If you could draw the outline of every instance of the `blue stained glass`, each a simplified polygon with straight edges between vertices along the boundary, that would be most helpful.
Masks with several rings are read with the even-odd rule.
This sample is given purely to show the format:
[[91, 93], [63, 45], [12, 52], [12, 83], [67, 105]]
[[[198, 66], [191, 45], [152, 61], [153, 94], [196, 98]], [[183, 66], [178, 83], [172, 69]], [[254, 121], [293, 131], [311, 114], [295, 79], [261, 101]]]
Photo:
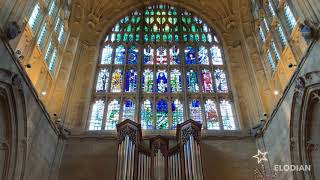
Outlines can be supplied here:
[[199, 100], [192, 100], [189, 105], [190, 110], [190, 114], [189, 115], [191, 119], [198, 122], [198, 123], [202, 123], [202, 116], [201, 109], [201, 105]]
[[221, 51], [219, 47], [218, 46], [214, 46], [210, 48], [211, 56], [212, 64], [215, 65], [223, 65], [223, 63]]
[[116, 124], [118, 123], [119, 119], [120, 104], [118, 100], [113, 100], [109, 103], [108, 107], [108, 111], [107, 113], [105, 129], [108, 130], [112, 130], [116, 129]]
[[200, 64], [209, 65], [209, 60], [207, 47], [206, 49], [204, 46], [200, 46], [198, 49], [198, 60]]
[[124, 64], [125, 57], [126, 51], [125, 47], [122, 45], [121, 45], [116, 48], [115, 62], [113, 63], [118, 64]]
[[134, 120], [135, 116], [134, 118], [135, 112], [135, 104], [132, 100], [128, 99], [130, 100], [126, 100], [124, 103], [123, 108], [123, 115], [122, 120], [130, 119], [130, 120], [134, 121], [135, 119]]
[[144, 64], [153, 64], [154, 62], [154, 49], [150, 46], [149, 45], [145, 48], [144, 49], [144, 58], [143, 58], [144, 60]]
[[128, 55], [128, 64], [137, 64], [138, 62], [138, 55], [139, 51], [135, 46], [131, 46], [133, 47], [129, 48]]
[[125, 91], [128, 92], [134, 92], [136, 91], [137, 83], [137, 72], [133, 69], [131, 69], [127, 71], [126, 76], [126, 80]]
[[183, 110], [183, 104], [177, 99], [173, 101], [172, 101], [171, 105], [172, 111], [172, 127], [170, 128], [175, 129], [176, 129], [177, 125], [178, 124], [182, 123], [184, 119]]
[[111, 64], [112, 56], [112, 50], [113, 50], [111, 46], [109, 45], [108, 45], [103, 48], [101, 60], [101, 64]]
[[174, 47], [170, 48], [170, 64], [174, 65], [179, 64], [180, 64], [179, 49], [177, 46], [172, 46]]
[[152, 102], [148, 99], [144, 101], [141, 107], [141, 125], [143, 129], [153, 129], [153, 119]]
[[166, 93], [167, 91], [167, 85], [168, 81], [167, 78], [167, 74], [165, 70], [159, 70], [158, 69], [156, 82], [157, 86], [157, 92], [162, 93]]
[[156, 123], [156, 128], [159, 129], [168, 129], [168, 106], [167, 102], [163, 99], [161, 99], [161, 100], [157, 102], [156, 110], [157, 108], [156, 115], [157, 120]]
[[187, 79], [188, 91], [191, 92], [199, 92], [198, 77], [197, 72], [195, 72], [195, 71], [191, 69], [191, 70], [187, 72]]
[[185, 49], [185, 54], [186, 64], [196, 64], [196, 60], [195, 51], [193, 47], [189, 46], [188, 45]]

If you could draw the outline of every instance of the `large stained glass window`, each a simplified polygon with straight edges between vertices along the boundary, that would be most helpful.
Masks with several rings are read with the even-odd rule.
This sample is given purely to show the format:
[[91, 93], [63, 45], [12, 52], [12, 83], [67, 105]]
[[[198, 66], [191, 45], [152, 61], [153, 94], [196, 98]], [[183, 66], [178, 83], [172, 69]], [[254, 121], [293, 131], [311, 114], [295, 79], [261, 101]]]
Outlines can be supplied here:
[[90, 121], [89, 130], [101, 130], [103, 117], [104, 107], [104, 101], [100, 100], [97, 101], [96, 100], [92, 106]]
[[[103, 97], [107, 100], [101, 101], [106, 110], [101, 109], [93, 111], [89, 119], [89, 127], [97, 127], [92, 129], [115, 129], [115, 125], [125, 119], [130, 119], [140, 123], [143, 129], [176, 129], [177, 125], [189, 118], [204, 124], [203, 128], [215, 130], [232, 130], [238, 127], [235, 116], [229, 84], [221, 41], [219, 41], [213, 30], [202, 19], [183, 9], [164, 4], [157, 3], [135, 11], [125, 16], [116, 23], [102, 43], [94, 93], [94, 97]], [[97, 126], [91, 120], [96, 115], [96, 111], [101, 111], [100, 116], [102, 126]]]

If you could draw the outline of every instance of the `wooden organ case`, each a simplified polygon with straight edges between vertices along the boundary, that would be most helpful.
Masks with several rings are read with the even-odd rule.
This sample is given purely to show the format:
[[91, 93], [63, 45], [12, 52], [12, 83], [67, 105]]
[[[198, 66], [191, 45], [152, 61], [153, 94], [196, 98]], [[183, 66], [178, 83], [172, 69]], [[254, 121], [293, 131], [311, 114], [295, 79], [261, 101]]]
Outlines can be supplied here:
[[141, 125], [129, 120], [125, 120], [117, 125], [118, 147], [117, 167], [116, 180], [203, 180], [201, 153], [200, 143], [201, 129], [201, 124], [191, 120], [186, 121], [178, 125], [176, 132], [176, 138], [177, 144], [173, 147], [169, 148], [169, 139], [161, 136], [157, 136], [150, 139], [150, 147], [148, 148], [143, 145], [142, 138]]

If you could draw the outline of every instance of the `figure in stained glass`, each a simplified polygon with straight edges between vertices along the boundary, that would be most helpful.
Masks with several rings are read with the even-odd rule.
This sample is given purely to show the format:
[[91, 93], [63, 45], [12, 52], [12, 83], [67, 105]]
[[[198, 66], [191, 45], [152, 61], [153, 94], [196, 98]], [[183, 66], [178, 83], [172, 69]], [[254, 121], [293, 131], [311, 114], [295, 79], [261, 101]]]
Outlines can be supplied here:
[[158, 48], [157, 47], [156, 58], [157, 64], [163, 65], [167, 64], [167, 53], [165, 48], [161, 46]]
[[200, 48], [198, 50], [198, 58], [199, 64], [209, 65], [209, 62], [208, 51], [204, 46], [200, 46]]
[[210, 129], [218, 130], [220, 129], [218, 117], [218, 114], [215, 102], [210, 99], [208, 99], [207, 101], [206, 99], [205, 105], [205, 109], [207, 124], [207, 128]]
[[157, 86], [157, 92], [162, 93], [166, 93], [167, 91], [167, 82], [168, 82], [167, 78], [167, 74], [165, 70], [159, 70], [158, 69], [156, 82]]
[[221, 93], [225, 93], [228, 92], [228, 87], [227, 82], [226, 75], [223, 70], [219, 69], [217, 69], [214, 71], [214, 75], [216, 83], [217, 92]]
[[196, 60], [195, 51], [193, 47], [189, 46], [188, 45], [185, 49], [185, 54], [186, 64], [196, 64]]
[[126, 78], [125, 91], [128, 92], [134, 92], [136, 91], [137, 83], [137, 72], [133, 69], [129, 69], [131, 70], [128, 70], [126, 74]]
[[138, 62], [138, 55], [139, 51], [135, 46], [131, 46], [133, 47], [129, 48], [128, 55], [128, 64], [137, 64]]
[[198, 122], [198, 123], [202, 123], [202, 116], [201, 109], [201, 105], [199, 100], [192, 100], [189, 105], [190, 113], [189, 115], [191, 119]]
[[201, 73], [202, 77], [202, 88], [203, 92], [208, 93], [213, 92], [213, 86], [211, 72], [209, 70], [205, 69], [204, 70], [203, 69]]
[[214, 65], [223, 65], [222, 57], [220, 48], [218, 46], [214, 46], [210, 48], [212, 63]]
[[163, 99], [162, 99], [157, 102], [156, 111], [157, 109], [156, 114], [156, 128], [159, 129], [168, 129], [168, 106], [167, 102]]
[[144, 49], [144, 64], [153, 64], [154, 60], [154, 52], [153, 48], [149, 45], [145, 48]]
[[189, 92], [199, 92], [199, 88], [198, 81], [197, 72], [195, 72], [192, 68], [191, 70], [187, 72], [187, 83]]
[[173, 69], [170, 74], [170, 80], [171, 88], [171, 92], [181, 92], [182, 90], [181, 74], [179, 70], [175, 69]]
[[122, 45], [121, 45], [116, 48], [115, 61], [114, 63], [117, 64], [124, 64], [126, 51], [125, 47]]
[[153, 113], [152, 102], [148, 99], [144, 101], [141, 106], [141, 124], [143, 129], [153, 129]]
[[145, 71], [144, 69], [142, 83], [143, 91], [146, 92], [150, 93], [153, 92], [153, 73], [150, 69], [146, 69]]
[[111, 46], [109, 45], [108, 45], [103, 48], [101, 60], [101, 64], [111, 64], [112, 56], [112, 50], [113, 50]]
[[172, 127], [170, 128], [175, 129], [176, 129], [177, 125], [178, 124], [182, 123], [184, 119], [183, 112], [183, 105], [178, 99], [174, 99], [176, 100], [172, 101], [171, 105], [172, 111]]
[[234, 130], [236, 129], [235, 125], [234, 118], [231, 105], [229, 100], [223, 99], [220, 102], [221, 120], [222, 118], [223, 128], [226, 130]]
[[118, 69], [117, 69], [113, 72], [111, 80], [111, 92], [121, 92], [122, 84], [122, 70]]
[[96, 91], [99, 92], [106, 92], [108, 87], [109, 75], [109, 71], [106, 69], [101, 69], [99, 72], [97, 81], [96, 86]]
[[180, 64], [179, 49], [177, 46], [172, 46], [174, 47], [170, 48], [170, 63], [173, 65]]
[[135, 110], [135, 103], [131, 100], [129, 99], [125, 101], [123, 107], [123, 115], [122, 120], [130, 119], [130, 120], [134, 121], [135, 119], [134, 120]]
[[114, 130], [116, 127], [117, 122], [118, 124], [119, 118], [120, 104], [118, 100], [115, 99], [113, 100], [109, 103], [107, 112], [106, 121], [105, 129], [108, 130]]

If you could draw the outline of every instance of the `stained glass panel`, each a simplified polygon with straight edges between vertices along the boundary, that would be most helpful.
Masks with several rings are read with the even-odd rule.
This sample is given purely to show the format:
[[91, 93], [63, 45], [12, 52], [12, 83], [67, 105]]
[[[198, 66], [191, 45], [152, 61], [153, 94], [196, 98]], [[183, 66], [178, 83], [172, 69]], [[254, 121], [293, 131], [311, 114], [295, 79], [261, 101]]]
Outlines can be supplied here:
[[156, 128], [159, 129], [168, 129], [168, 106], [167, 102], [163, 99], [161, 99], [161, 100], [157, 102], [156, 111], [157, 109], [156, 114]]
[[144, 59], [143, 57], [144, 61], [144, 64], [153, 64], [154, 62], [154, 49], [149, 45], [145, 48], [144, 49]]
[[106, 92], [108, 87], [109, 77], [109, 71], [106, 69], [100, 69], [97, 80], [96, 87], [96, 91], [99, 92]]
[[182, 123], [184, 121], [183, 108], [183, 104], [178, 99], [174, 99], [176, 100], [172, 101], [171, 107], [172, 109], [172, 127], [170, 128], [175, 129], [176, 129], [177, 125], [178, 124]]
[[135, 103], [131, 100], [129, 99], [125, 101], [123, 107], [123, 115], [122, 120], [131, 119], [129, 120], [135, 121]]
[[112, 56], [112, 52], [113, 50], [111, 46], [109, 45], [108, 45], [104, 47], [102, 51], [101, 64], [111, 64]]
[[206, 99], [205, 105], [205, 109], [207, 124], [207, 128], [210, 129], [219, 130], [220, 128], [219, 123], [218, 114], [215, 102], [209, 99], [207, 101]]
[[118, 100], [113, 100], [109, 103], [107, 111], [106, 122], [105, 129], [108, 130], [115, 130], [116, 128], [116, 124], [118, 123], [119, 119], [120, 104]]
[[181, 72], [177, 69], [173, 69], [170, 74], [170, 78], [171, 92], [180, 92], [182, 91]]
[[122, 70], [118, 69], [117, 69], [113, 72], [111, 80], [111, 92], [121, 92], [122, 88], [122, 74], [123, 74]]
[[153, 92], [153, 74], [152, 70], [148, 69], [145, 69], [143, 73], [142, 84], [143, 91], [149, 93]]
[[126, 78], [125, 91], [128, 92], [135, 92], [137, 87], [137, 72], [133, 69], [129, 69], [131, 70], [128, 70], [126, 74]]
[[204, 46], [200, 46], [198, 49], [198, 58], [199, 64], [209, 65], [209, 60], [207, 47], [206, 49]]
[[157, 64], [162, 65], [162, 64], [165, 65], [167, 64], [167, 53], [165, 48], [161, 46], [158, 48], [157, 49], [156, 56], [156, 60]]
[[174, 65], [179, 64], [180, 64], [179, 49], [177, 46], [173, 46], [169, 51], [170, 51], [170, 64]]
[[191, 92], [199, 92], [198, 77], [197, 71], [196, 73], [193, 69], [192, 69], [188, 71], [187, 74], [187, 81], [188, 91]]
[[185, 49], [185, 56], [186, 64], [196, 64], [196, 60], [195, 51], [193, 47], [189, 46], [188, 45]]
[[153, 113], [152, 102], [148, 99], [144, 101], [141, 106], [141, 124], [143, 129], [153, 129]]
[[121, 45], [116, 48], [115, 57], [115, 62], [113, 63], [118, 64], [124, 64], [125, 59], [126, 51], [125, 47], [122, 45]]
[[166, 93], [167, 91], [167, 85], [168, 81], [167, 76], [167, 72], [164, 70], [158, 70], [157, 74], [156, 85], [157, 85], [156, 90], [159, 93]]
[[103, 118], [104, 106], [104, 101], [100, 100], [97, 101], [96, 100], [92, 107], [91, 113], [89, 126], [89, 130], [101, 130], [102, 122]]
[[129, 48], [128, 53], [128, 64], [137, 64], [138, 62], [138, 57], [139, 51], [137, 47], [133, 46]]
[[211, 72], [207, 69], [205, 69], [201, 71], [202, 79], [202, 91], [206, 93], [210, 93], [213, 92], [213, 86]]
[[223, 62], [220, 48], [217, 46], [213, 46], [212, 48], [211, 46], [210, 53], [211, 51], [211, 56], [212, 64], [215, 65], [223, 65]]
[[230, 102], [230, 101], [224, 99], [220, 101], [220, 108], [222, 121], [224, 130], [234, 130], [236, 129], [235, 125], [234, 118], [232, 110], [232, 106]]
[[189, 113], [190, 118], [197, 122], [202, 123], [202, 118], [201, 105], [199, 100], [191, 100], [190, 104], [189, 105], [190, 115]]
[[221, 93], [225, 93], [228, 92], [228, 86], [225, 72], [224, 71], [220, 69], [216, 69], [214, 72], [214, 74], [216, 85], [217, 92]]

